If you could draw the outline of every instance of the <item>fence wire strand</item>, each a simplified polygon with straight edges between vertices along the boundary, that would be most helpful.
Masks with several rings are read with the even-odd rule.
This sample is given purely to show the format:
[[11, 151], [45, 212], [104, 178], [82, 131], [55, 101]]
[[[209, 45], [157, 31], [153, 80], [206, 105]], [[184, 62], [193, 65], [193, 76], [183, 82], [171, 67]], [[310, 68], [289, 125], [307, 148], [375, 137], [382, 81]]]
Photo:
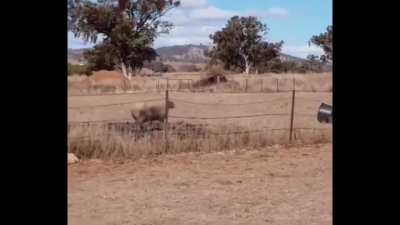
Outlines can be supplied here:
[[[103, 134], [99, 134], [94, 136], [68, 137], [69, 142], [70, 141], [86, 141], [102, 137], [134, 137], [140, 134], [163, 132], [159, 130], [151, 130], [149, 131], [142, 131], [135, 133], [134, 132], [126, 134], [115, 134], [111, 135], [110, 133]], [[254, 130], [238, 131], [221, 133], [210, 131], [207, 132], [206, 135], [199, 135], [202, 136], [206, 136], [205, 138], [209, 137], [210, 136], [225, 136], [229, 135], [246, 134], [261, 133], [265, 133], [273, 131], [288, 131], [291, 129], [287, 128], [263, 128], [265, 129], [258, 130]], [[331, 128], [294, 128], [294, 132], [301, 130], [331, 130]], [[178, 132], [171, 132], [170, 134], [171, 136], [175, 136], [177, 137], [181, 135], [185, 135], [188, 133]]]
[[73, 106], [67, 108], [69, 109], [73, 109], [90, 108], [107, 107], [111, 106], [115, 106], [131, 104], [138, 103], [153, 102], [160, 101], [164, 101], [164, 99], [159, 98], [157, 99], [152, 99], [136, 101], [123, 102], [119, 103], [107, 104], [100, 105], [84, 106]]
[[278, 113], [276, 114], [263, 114], [245, 115], [234, 116], [216, 117], [196, 117], [180, 116], [172, 115], [168, 116], [171, 118], [186, 119], [209, 120], [207, 119], [227, 119], [244, 118], [250, 118], [259, 117], [276, 116], [287, 116], [290, 114], [284, 113]]
[[257, 104], [268, 103], [276, 101], [277, 100], [260, 101], [256, 102], [242, 103], [208, 103], [194, 102], [180, 99], [172, 98], [172, 101], [180, 102], [195, 105], [207, 105], [216, 106], [221, 105], [225, 106], [229, 105], [232, 106], [249, 105]]

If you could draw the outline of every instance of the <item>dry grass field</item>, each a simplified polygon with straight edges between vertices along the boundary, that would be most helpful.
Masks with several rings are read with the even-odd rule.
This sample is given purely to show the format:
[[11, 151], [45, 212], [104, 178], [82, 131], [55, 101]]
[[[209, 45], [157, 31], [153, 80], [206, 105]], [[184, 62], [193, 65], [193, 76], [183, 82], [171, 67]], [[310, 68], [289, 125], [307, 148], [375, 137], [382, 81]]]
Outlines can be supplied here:
[[[287, 143], [289, 135], [291, 104], [291, 92], [277, 93], [193, 93], [171, 92], [169, 97], [175, 104], [175, 108], [169, 111], [169, 122], [174, 123], [183, 122], [195, 125], [207, 125], [208, 129], [218, 134], [232, 134], [228, 135], [208, 135], [204, 140], [185, 131], [188, 135], [184, 138], [171, 135], [169, 139], [171, 152], [202, 151], [206, 152], [247, 146], [261, 147], [277, 143]], [[153, 132], [141, 139], [135, 140], [129, 135], [120, 135], [116, 133], [107, 137], [100, 136], [109, 133], [100, 122], [84, 128], [81, 124], [75, 122], [98, 121], [124, 121], [133, 123], [130, 113], [133, 102], [150, 100], [164, 102], [164, 92], [155, 93], [97, 96], [71, 96], [68, 100], [69, 107], [68, 116], [71, 125], [69, 135], [70, 151], [81, 157], [92, 157], [96, 155], [101, 158], [139, 158], [145, 155], [163, 152], [164, 138], [162, 132]], [[322, 143], [331, 141], [331, 125], [317, 123], [316, 114], [322, 101], [331, 105], [331, 93], [297, 93], [295, 103], [294, 138], [301, 143]], [[78, 137], [88, 136], [88, 141], [82, 142]], [[89, 154], [87, 149], [98, 152]]]
[[257, 225], [261, 224], [278, 225], [332, 225], [332, 149], [330, 144], [319, 145], [290, 147], [276, 146], [259, 149], [239, 149], [216, 153], [186, 153], [174, 155], [164, 155], [156, 158], [144, 159], [118, 164], [104, 161], [92, 160], [69, 166], [68, 189], [68, 225], [120, 225], [124, 224], [137, 225], [171, 225], [204, 224], [215, 225], [226, 224]]
[[[174, 102], [176, 108], [169, 110], [168, 154], [165, 154], [165, 138], [163, 130], [134, 134], [108, 127], [113, 122], [123, 125], [132, 125], [134, 121], [131, 117], [130, 110], [135, 103], [145, 101], [165, 102], [165, 80], [153, 77], [134, 77], [130, 91], [118, 90], [122, 84], [118, 74], [104, 71], [89, 78], [69, 77], [68, 118], [69, 123], [68, 142], [69, 152], [76, 154], [82, 161], [68, 166], [68, 224], [113, 225], [131, 224], [136, 225], [225, 224], [325, 225], [332, 224], [332, 169], [331, 124], [319, 124], [316, 117], [321, 102], [332, 104], [332, 87], [330, 74], [309, 74], [305, 75], [291, 74], [278, 75], [270, 74], [256, 76], [230, 75], [228, 83], [200, 89], [190, 90], [176, 79], [200, 80], [204, 73], [166, 73], [161, 78], [169, 78], [169, 99]], [[294, 140], [288, 143], [292, 97], [293, 77], [296, 78], [296, 89], [294, 125]]]
[[[325, 143], [331, 141], [331, 125], [317, 123], [316, 115], [321, 102], [332, 104], [332, 92], [311, 92], [307, 88], [322, 89], [329, 89], [331, 81], [327, 74], [296, 75], [286, 74], [284, 75], [266, 75], [263, 79], [278, 80], [278, 92], [243, 92], [227, 93], [223, 91], [211, 92], [204, 92], [184, 90], [178, 91], [170, 87], [169, 99], [175, 103], [175, 108], [169, 111], [169, 122], [186, 124], [207, 127], [206, 134], [200, 137], [189, 130], [179, 130], [186, 135], [174, 135], [173, 131], [169, 137], [169, 151], [174, 153], [195, 151], [206, 152], [225, 150], [235, 147], [262, 147], [278, 143], [282, 144], [288, 143], [289, 133], [292, 93], [287, 91], [293, 87], [293, 77], [296, 77], [296, 96], [295, 100], [294, 137], [295, 141], [301, 143]], [[70, 123], [69, 136], [69, 151], [75, 153], [81, 158], [124, 159], [140, 158], [148, 155], [159, 154], [167, 150], [164, 148], [165, 140], [163, 131], [145, 133], [143, 138], [133, 138], [131, 134], [121, 133], [104, 126], [107, 122], [123, 122], [134, 123], [129, 111], [135, 103], [144, 101], [165, 102], [165, 90], [151, 91], [132, 93], [120, 93], [96, 95], [71, 95], [68, 99], [68, 119]], [[119, 75], [109, 72], [94, 76], [100, 82], [110, 81]], [[171, 78], [183, 77], [188, 78], [200, 77], [202, 74], [183, 74], [175, 73], [167, 75]], [[155, 78], [139, 77], [145, 83], [151, 83]], [[230, 79], [237, 80], [244, 79], [242, 75], [233, 75]], [[82, 126], [82, 122], [94, 122], [89, 126]], [[260, 82], [250, 83], [249, 87], [253, 87]]]
[[[97, 71], [91, 77], [73, 75], [68, 78], [68, 89], [69, 95], [105, 94], [144, 91], [164, 90], [167, 85], [167, 79], [169, 79], [168, 83], [169, 89], [180, 90], [187, 90], [197, 81], [204, 77], [205, 72], [181, 72], [158, 74], [154, 74], [154, 76], [137, 76], [133, 77], [129, 84], [124, 83], [121, 78], [121, 74], [116, 71]], [[202, 88], [204, 90], [210, 92], [237, 92], [241, 93], [246, 92], [275, 92], [279, 91], [292, 90], [293, 86], [293, 77], [296, 81], [296, 90], [315, 92], [325, 91], [332, 92], [332, 82], [331, 73], [322, 73], [320, 74], [263, 74], [255, 75], [231, 74], [227, 75], [228, 82], [217, 86]], [[126, 85], [128, 86], [129, 90], [126, 90]], [[199, 90], [191, 90], [194, 91], [201, 91]]]

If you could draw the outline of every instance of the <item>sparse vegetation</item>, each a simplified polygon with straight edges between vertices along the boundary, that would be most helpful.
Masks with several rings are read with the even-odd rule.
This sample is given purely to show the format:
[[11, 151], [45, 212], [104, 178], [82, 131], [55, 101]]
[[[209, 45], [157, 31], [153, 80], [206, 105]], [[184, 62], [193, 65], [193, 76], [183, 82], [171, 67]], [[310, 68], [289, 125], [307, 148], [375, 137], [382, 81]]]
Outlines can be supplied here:
[[179, 67], [179, 71], [184, 72], [197, 72], [201, 71], [201, 68], [198, 67], [194, 64], [183, 64], [185, 65], [180, 65]]
[[67, 70], [68, 76], [75, 75], [91, 75], [92, 73], [88, 68], [86, 65], [76, 65], [68, 63], [68, 68]]
[[[94, 125], [86, 127], [71, 127], [69, 133], [68, 146], [69, 152], [73, 153], [79, 158], [84, 160], [87, 159], [122, 160], [131, 160], [165, 153], [164, 138], [164, 134], [162, 130], [142, 133], [122, 133], [114, 129], [110, 130], [105, 125]], [[215, 128], [212, 130], [204, 128], [200, 126], [188, 126], [184, 123], [176, 123], [174, 128], [170, 128], [170, 132], [168, 153], [197, 152], [211, 152], [245, 148], [260, 148], [276, 144], [282, 144], [287, 143], [288, 130], [271, 132], [257, 133], [247, 132], [248, 127], [235, 127], [223, 126]], [[331, 137], [329, 132], [321, 132], [317, 135], [304, 131], [302, 132], [297, 132], [297, 143], [326, 143], [331, 141]]]
[[225, 73], [223, 66], [219, 64], [214, 64], [216, 65], [210, 65], [207, 69], [207, 75], [210, 76], [223, 76]]

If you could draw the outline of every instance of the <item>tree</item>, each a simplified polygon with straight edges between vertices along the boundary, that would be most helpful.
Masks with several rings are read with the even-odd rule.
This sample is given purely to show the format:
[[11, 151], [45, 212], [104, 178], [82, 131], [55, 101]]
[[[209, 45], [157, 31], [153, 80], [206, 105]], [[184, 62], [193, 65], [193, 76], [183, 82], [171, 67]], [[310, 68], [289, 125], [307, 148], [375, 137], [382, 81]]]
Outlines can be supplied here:
[[283, 41], [276, 43], [261, 42], [257, 44], [252, 48], [251, 57], [252, 65], [255, 69], [257, 75], [259, 70], [266, 67], [267, 67], [270, 62], [278, 57], [281, 50], [281, 46], [283, 45]]
[[332, 62], [333, 40], [333, 33], [332, 26], [328, 26], [326, 29], [326, 32], [322, 33], [318, 35], [312, 36], [312, 37], [309, 42], [309, 44], [314, 44], [322, 48], [325, 54], [320, 57], [321, 61], [326, 62]]
[[311, 54], [307, 56], [307, 61], [306, 63], [308, 71], [315, 72], [322, 72], [323, 68], [322, 62], [320, 60], [318, 56]]
[[217, 58], [224, 63], [225, 69], [240, 68], [247, 74], [249, 74], [251, 67], [256, 66], [258, 62], [271, 59], [277, 56], [275, 53], [279, 51], [283, 42], [272, 44], [263, 41], [263, 38], [267, 32], [267, 26], [259, 21], [258, 21], [256, 17], [241, 17], [235, 16], [230, 19], [225, 27], [220, 31], [218, 31], [212, 35], [210, 37], [215, 45], [212, 50], [208, 53], [215, 62]]
[[[170, 10], [180, 5], [180, 1], [175, 0], [98, 0], [95, 2], [88, 0], [83, 0], [77, 1], [69, 0], [68, 9], [68, 29], [72, 31], [75, 36], [96, 44], [92, 50], [88, 50], [85, 54], [91, 68], [96, 69], [108, 69], [111, 67], [117, 67], [121, 69], [123, 76], [129, 80], [136, 71], [142, 68], [144, 62], [154, 60], [157, 56], [156, 52], [152, 47], [153, 42], [158, 35], [162, 33], [168, 33], [172, 26], [171, 22], [163, 21], [160, 19]], [[102, 38], [101, 42], [97, 44], [97, 38]]]

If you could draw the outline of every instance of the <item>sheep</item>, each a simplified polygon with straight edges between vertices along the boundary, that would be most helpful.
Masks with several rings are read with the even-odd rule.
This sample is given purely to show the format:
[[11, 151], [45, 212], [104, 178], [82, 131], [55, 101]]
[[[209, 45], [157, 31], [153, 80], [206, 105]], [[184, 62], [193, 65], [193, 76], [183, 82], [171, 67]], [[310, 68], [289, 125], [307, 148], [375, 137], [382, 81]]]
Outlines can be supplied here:
[[[140, 124], [151, 121], [158, 121], [162, 122], [166, 119], [165, 103], [137, 103], [131, 111], [131, 115], [135, 121], [136, 122]], [[172, 109], [176, 107], [172, 101], [168, 101], [168, 109]]]

